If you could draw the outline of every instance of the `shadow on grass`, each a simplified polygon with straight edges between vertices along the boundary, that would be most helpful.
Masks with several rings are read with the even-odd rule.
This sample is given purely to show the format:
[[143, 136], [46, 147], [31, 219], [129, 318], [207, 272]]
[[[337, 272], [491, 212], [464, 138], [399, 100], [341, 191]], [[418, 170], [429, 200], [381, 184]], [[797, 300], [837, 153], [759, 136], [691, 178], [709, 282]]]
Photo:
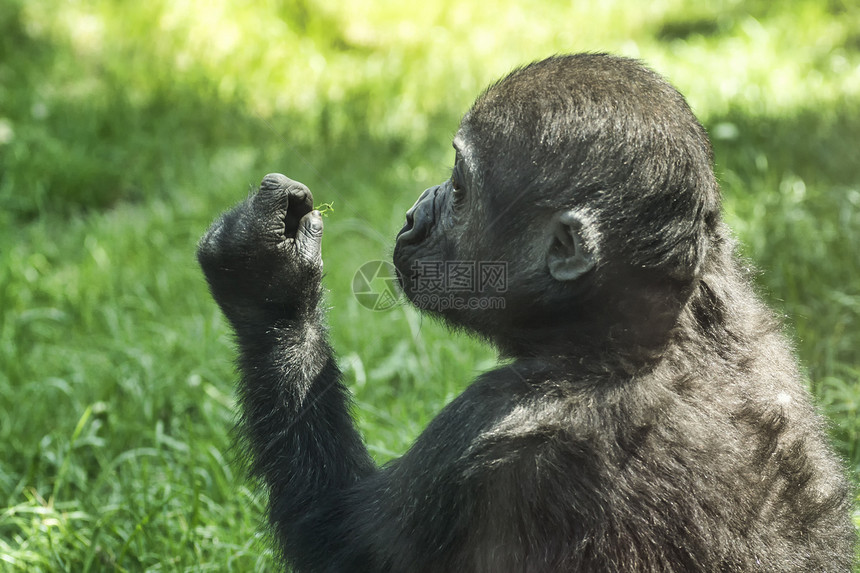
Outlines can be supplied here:
[[[807, 4], [809, 0], [787, 0], [777, 3], [767, 0], [748, 0], [742, 3], [734, 2], [728, 3], [722, 2], [702, 3], [695, 7], [690, 6], [687, 10], [682, 11], [684, 17], [676, 17], [672, 11], [665, 19], [658, 22], [653, 33], [655, 38], [664, 42], [671, 42], [677, 40], [685, 40], [694, 36], [711, 37], [727, 34], [739, 23], [749, 18], [759, 21], [764, 21], [772, 17], [799, 11], [803, 4]], [[824, 10], [831, 16], [842, 16], [857, 8], [848, 5], [851, 0], [825, 0]], [[845, 46], [850, 48], [855, 42], [849, 40]]]
[[[165, 33], [145, 46], [116, 42], [120, 53], [85, 54], [47, 34], [32, 34], [24, 22], [22, 0], [12, 0], [0, 6], [0, 85], [4, 86], [0, 109], [0, 211], [23, 223], [45, 213], [63, 214], [108, 208], [120, 201], [142, 201], [156, 194], [167, 194], [190, 165], [206, 163], [224, 147], [254, 146], [258, 142], [299, 146], [307, 142], [326, 148], [333, 139], [367, 142], [366, 134], [344, 131], [345, 116], [357, 127], [365, 124], [371, 88], [359, 87], [346, 106], [320, 101], [313, 115], [261, 119], [250, 113], [245, 105], [247, 88], [240, 86], [233, 97], [223, 98], [217, 77], [195, 64], [178, 71], [170, 49], [161, 49], [157, 44], [172, 41]], [[357, 49], [342, 40], [342, 33], [323, 12], [300, 1], [282, 9], [279, 17], [302, 26], [303, 30], [332, 51]], [[135, 24], [140, 29], [159, 30], [160, 8], [149, 13], [141, 9], [141, 16], [149, 19]]]

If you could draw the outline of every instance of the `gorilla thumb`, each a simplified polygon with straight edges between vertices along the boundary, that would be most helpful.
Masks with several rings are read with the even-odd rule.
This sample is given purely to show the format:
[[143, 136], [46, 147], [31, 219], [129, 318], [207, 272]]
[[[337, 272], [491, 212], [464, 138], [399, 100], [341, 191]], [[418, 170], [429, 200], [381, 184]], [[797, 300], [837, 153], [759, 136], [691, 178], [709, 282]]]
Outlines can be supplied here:
[[309, 263], [322, 265], [321, 252], [321, 244], [323, 229], [323, 221], [319, 210], [313, 210], [302, 218], [296, 232], [295, 243], [298, 256]]

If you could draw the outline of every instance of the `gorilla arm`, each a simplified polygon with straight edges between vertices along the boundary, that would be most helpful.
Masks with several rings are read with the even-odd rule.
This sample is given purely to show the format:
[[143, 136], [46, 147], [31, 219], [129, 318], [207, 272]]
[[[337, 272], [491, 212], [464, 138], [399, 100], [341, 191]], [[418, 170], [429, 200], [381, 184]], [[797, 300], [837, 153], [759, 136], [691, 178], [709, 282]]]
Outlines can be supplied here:
[[284, 554], [289, 557], [303, 556], [303, 562], [311, 563], [314, 551], [305, 544], [322, 546], [325, 539], [307, 540], [307, 523], [321, 502], [373, 472], [375, 467], [350, 417], [348, 395], [327, 339], [320, 308], [322, 263], [320, 251], [323, 222], [318, 212], [312, 210], [312, 196], [304, 186], [276, 173], [265, 177], [258, 192], [215, 222], [199, 244], [198, 257], [213, 295], [235, 331], [239, 352], [241, 418], [239, 426], [252, 474], [263, 482], [269, 493], [269, 517]]

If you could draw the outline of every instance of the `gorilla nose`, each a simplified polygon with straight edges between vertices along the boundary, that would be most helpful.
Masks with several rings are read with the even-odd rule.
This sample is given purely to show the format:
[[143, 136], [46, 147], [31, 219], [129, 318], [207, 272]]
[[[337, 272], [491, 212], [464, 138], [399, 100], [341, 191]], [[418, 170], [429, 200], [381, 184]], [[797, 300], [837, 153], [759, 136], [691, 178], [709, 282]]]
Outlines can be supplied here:
[[407, 223], [412, 224], [414, 214], [420, 203], [427, 198], [428, 195], [435, 192], [439, 186], [435, 186], [427, 189], [424, 191], [422, 193], [410, 209], [406, 213]]
[[406, 223], [399, 233], [397, 239], [412, 242], [417, 242], [423, 239], [427, 234], [434, 220], [434, 202], [439, 186], [435, 186], [424, 191], [415, 203], [406, 213]]

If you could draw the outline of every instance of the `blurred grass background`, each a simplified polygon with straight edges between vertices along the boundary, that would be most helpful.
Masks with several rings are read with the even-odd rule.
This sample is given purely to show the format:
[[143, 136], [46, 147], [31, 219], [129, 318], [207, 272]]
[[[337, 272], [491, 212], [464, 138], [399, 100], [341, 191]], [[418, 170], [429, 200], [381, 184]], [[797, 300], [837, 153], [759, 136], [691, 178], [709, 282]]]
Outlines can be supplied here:
[[461, 115], [484, 86], [516, 66], [557, 52], [608, 51], [642, 58], [680, 88], [712, 135], [728, 220], [758, 268], [761, 290], [786, 319], [816, 397], [831, 421], [833, 440], [856, 477], [860, 463], [860, 254], [860, 4], [855, 0], [608, 1], [471, 4], [442, 0], [414, 4], [388, 0], [230, 2], [2, 0], [0, 4], [0, 571], [254, 571], [274, 567], [259, 529], [261, 505], [232, 460], [228, 431], [233, 421], [232, 341], [194, 262], [195, 242], [216, 214], [244, 197], [266, 172], [280, 171], [309, 185], [318, 203], [334, 201], [324, 244], [333, 338], [356, 401], [357, 421], [380, 462], [402, 453], [431, 417], [476, 374], [494, 364], [493, 352], [404, 308], [373, 314], [351, 296], [351, 278], [362, 262], [388, 258], [404, 212], [422, 189], [446, 177], [452, 161], [450, 141]]

